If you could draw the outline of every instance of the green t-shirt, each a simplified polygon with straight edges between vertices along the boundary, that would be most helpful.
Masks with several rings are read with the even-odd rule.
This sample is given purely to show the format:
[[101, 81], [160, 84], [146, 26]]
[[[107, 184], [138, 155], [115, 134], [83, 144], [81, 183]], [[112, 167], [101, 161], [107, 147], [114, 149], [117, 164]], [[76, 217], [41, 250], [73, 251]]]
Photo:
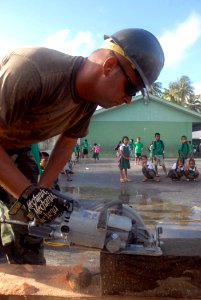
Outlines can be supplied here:
[[130, 142], [132, 143], [129, 143], [130, 150], [133, 150], [134, 148], [134, 142]]
[[86, 141], [84, 141], [82, 147], [83, 151], [85, 149], [88, 149], [88, 142]]
[[154, 141], [152, 147], [152, 148], [154, 155], [162, 155], [163, 153], [164, 148], [164, 144], [162, 140], [158, 140], [160, 141]]
[[135, 150], [135, 154], [141, 154], [142, 153], [143, 143], [139, 142], [134, 142]]
[[190, 151], [189, 146], [187, 143], [182, 143], [184, 144], [180, 144], [178, 150], [178, 151], [182, 151], [180, 152], [179, 153], [179, 157], [181, 158], [185, 158], [185, 159], [187, 158]]
[[194, 148], [194, 145], [193, 144], [189, 144], [189, 152], [193, 152]]

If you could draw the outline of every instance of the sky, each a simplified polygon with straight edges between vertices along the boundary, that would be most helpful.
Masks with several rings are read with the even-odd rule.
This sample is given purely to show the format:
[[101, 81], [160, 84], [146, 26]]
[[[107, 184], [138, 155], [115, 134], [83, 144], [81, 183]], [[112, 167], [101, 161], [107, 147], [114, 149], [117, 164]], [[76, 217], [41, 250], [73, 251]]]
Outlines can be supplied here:
[[195, 94], [201, 94], [201, 0], [126, 0], [122, 1], [106, 0], [99, 1], [85, 0], [8, 0], [0, 0], [0, 58], [13, 49], [18, 47], [31, 46], [43, 46], [58, 50], [69, 54], [86, 56], [99, 47], [102, 43], [104, 34], [110, 35], [124, 28], [142, 28], [147, 30], [154, 34], [159, 40], [163, 48], [165, 55], [165, 65], [157, 81], [162, 83], [163, 88], [168, 88], [169, 82], [178, 80], [183, 74], [189, 77], [195, 89]]

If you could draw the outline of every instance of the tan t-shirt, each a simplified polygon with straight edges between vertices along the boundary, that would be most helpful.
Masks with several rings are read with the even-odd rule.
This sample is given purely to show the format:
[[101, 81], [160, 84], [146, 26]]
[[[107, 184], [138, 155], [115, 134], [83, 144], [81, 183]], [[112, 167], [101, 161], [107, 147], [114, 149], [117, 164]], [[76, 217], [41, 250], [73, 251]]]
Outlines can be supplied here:
[[97, 105], [91, 102], [76, 97], [74, 87], [75, 79], [78, 69], [83, 61], [83, 57], [76, 57], [67, 55], [57, 51], [45, 48], [22, 48], [14, 51], [3, 59], [0, 66], [0, 142], [3, 147], [7, 149], [15, 149], [27, 146], [63, 133], [67, 136], [76, 138], [86, 136], [90, 119], [95, 110]]

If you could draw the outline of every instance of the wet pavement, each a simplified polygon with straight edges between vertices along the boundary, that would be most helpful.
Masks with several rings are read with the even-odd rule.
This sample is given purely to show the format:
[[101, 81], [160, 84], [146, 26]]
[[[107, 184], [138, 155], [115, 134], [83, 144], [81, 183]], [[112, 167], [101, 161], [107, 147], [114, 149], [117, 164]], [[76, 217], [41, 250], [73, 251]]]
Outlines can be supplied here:
[[[103, 159], [95, 163], [92, 159], [82, 159], [74, 168], [74, 173], [72, 176], [72, 181], [66, 181], [65, 175], [60, 175], [60, 184], [63, 191], [78, 199], [104, 200], [121, 200], [122, 203], [128, 204], [136, 209], [145, 221], [150, 223], [154, 223], [158, 221], [179, 221], [184, 224], [194, 220], [201, 220], [201, 177], [199, 182], [187, 182], [183, 181], [179, 182], [173, 182], [162, 173], [162, 167], [159, 171], [160, 177], [160, 182], [156, 183], [151, 180], [145, 183], [142, 180], [141, 166], [135, 166], [133, 161], [131, 164], [131, 169], [127, 171], [131, 182], [120, 183], [118, 165], [115, 159]], [[169, 159], [166, 163], [168, 169], [171, 168], [174, 161]], [[201, 173], [201, 160], [197, 160], [196, 163]]]

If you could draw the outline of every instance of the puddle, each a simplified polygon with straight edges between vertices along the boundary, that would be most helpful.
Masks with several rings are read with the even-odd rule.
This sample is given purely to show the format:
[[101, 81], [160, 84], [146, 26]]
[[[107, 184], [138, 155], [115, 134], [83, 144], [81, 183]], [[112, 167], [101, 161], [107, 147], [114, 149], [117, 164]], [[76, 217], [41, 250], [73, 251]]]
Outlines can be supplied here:
[[119, 189], [106, 188], [86, 187], [65, 187], [63, 191], [72, 195], [76, 199], [84, 199], [98, 201], [103, 201], [120, 200], [123, 204], [127, 204], [132, 207], [136, 209], [145, 222], [151, 225], [161, 221], [174, 222], [178, 222], [183, 226], [187, 226], [191, 222], [195, 220], [201, 220], [201, 208], [197, 206], [192, 206], [177, 204], [173, 203], [173, 201], [166, 200], [151, 196], [147, 193], [142, 193], [142, 191], [130, 188], [130, 189], [123, 188]]

